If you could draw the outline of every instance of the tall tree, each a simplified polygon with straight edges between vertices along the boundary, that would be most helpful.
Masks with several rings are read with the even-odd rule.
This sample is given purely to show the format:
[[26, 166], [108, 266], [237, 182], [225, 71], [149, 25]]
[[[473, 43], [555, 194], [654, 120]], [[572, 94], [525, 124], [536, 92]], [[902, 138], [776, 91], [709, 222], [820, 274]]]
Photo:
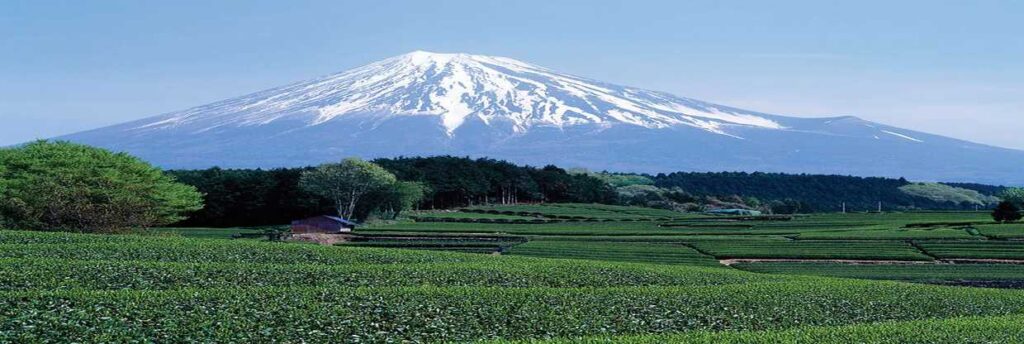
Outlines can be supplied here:
[[1007, 201], [1003, 201], [994, 209], [992, 216], [995, 221], [999, 223], [1006, 223], [1018, 221], [1022, 218], [1022, 215], [1019, 208], [1011, 202]]
[[184, 219], [185, 214], [202, 208], [202, 196], [194, 187], [179, 183], [159, 169], [129, 155], [72, 143], [39, 141], [15, 148], [0, 149], [0, 212], [4, 225], [28, 229], [107, 232], [169, 224]]
[[398, 217], [402, 211], [413, 209], [422, 199], [429, 190], [424, 184], [419, 182], [398, 181], [391, 185], [388, 185], [367, 196], [365, 204], [361, 205], [357, 211], [358, 215], [365, 217], [373, 212], [377, 212], [383, 219], [394, 219]]
[[361, 199], [368, 194], [395, 183], [397, 179], [394, 175], [378, 165], [356, 158], [348, 158], [337, 164], [324, 164], [303, 173], [299, 183], [302, 188], [308, 192], [322, 196], [334, 202], [339, 216], [352, 219]]

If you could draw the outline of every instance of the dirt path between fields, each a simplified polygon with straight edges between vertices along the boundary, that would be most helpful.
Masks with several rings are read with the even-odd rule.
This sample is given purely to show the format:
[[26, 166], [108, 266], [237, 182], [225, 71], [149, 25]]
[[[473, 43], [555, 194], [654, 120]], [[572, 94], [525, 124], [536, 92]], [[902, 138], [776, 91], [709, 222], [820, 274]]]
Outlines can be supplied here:
[[741, 259], [720, 259], [719, 263], [726, 266], [731, 266], [738, 263], [772, 263], [776, 262], [797, 263], [828, 263], [858, 265], [926, 265], [955, 264], [975, 264], [984, 263], [1007, 264], [1024, 264], [1024, 260], [1012, 259], [942, 259], [931, 261], [884, 260], [868, 260], [846, 259], [801, 259], [779, 258], [745, 258]]

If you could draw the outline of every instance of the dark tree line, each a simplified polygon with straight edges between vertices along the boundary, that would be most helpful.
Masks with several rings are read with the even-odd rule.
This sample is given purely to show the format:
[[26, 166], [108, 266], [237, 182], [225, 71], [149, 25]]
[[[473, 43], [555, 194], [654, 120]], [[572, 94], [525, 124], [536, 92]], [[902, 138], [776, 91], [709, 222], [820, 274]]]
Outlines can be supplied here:
[[430, 188], [421, 207], [428, 208], [448, 208], [478, 204], [501, 204], [549, 202], [616, 203], [616, 194], [614, 189], [601, 180], [587, 175], [571, 174], [563, 169], [551, 165], [541, 168], [520, 166], [504, 161], [483, 158], [477, 159], [447, 156], [425, 158], [419, 157], [374, 160], [373, 162], [394, 173], [399, 180], [422, 182]]
[[[844, 201], [848, 211], [865, 211], [876, 210], [880, 201], [885, 210], [904, 209], [974, 209], [965, 205], [934, 201], [929, 199], [913, 196], [901, 191], [900, 187], [910, 184], [907, 180], [892, 178], [770, 173], [721, 172], [715, 173], [697, 173], [678, 172], [653, 176], [656, 186], [667, 188], [677, 187], [693, 195], [706, 196], [731, 196], [754, 197], [763, 201], [776, 200], [785, 203], [801, 212], [841, 211]], [[985, 185], [967, 184], [972, 189], [988, 190]]]
[[[634, 188], [660, 188], [658, 201], [670, 201], [702, 209], [702, 205], [731, 207], [735, 205], [764, 208], [777, 213], [798, 213], [840, 211], [845, 201], [848, 211], [875, 211], [880, 200], [885, 210], [918, 209], [974, 209], [965, 205], [937, 201], [904, 193], [900, 187], [912, 184], [904, 179], [799, 174], [726, 172], [718, 173], [677, 173], [646, 176], [655, 182], [653, 186], [634, 186]], [[657, 205], [649, 200], [652, 192], [619, 192], [598, 174], [571, 173], [554, 166], [537, 167], [521, 166], [495, 159], [441, 156], [437, 157], [403, 157], [371, 161], [394, 175], [401, 182], [414, 182], [422, 186], [423, 196], [413, 209], [448, 209], [472, 205], [552, 202]], [[312, 168], [256, 169], [226, 169], [212, 168], [205, 170], [169, 171], [180, 182], [191, 185], [204, 194], [206, 207], [179, 224], [185, 226], [251, 226], [284, 224], [296, 219], [316, 215], [337, 213], [332, 202], [298, 187], [302, 172]], [[998, 191], [1002, 188], [976, 184], [951, 184], [987, 193]], [[371, 195], [395, 200], [375, 200], [373, 204], [400, 203], [397, 195]], [[378, 209], [359, 208], [357, 218], [365, 218]], [[397, 205], [386, 208], [400, 209]]]
[[331, 214], [334, 210], [333, 204], [324, 198], [303, 191], [298, 185], [301, 173], [309, 168], [298, 168], [263, 170], [259, 169], [228, 169], [212, 168], [204, 170], [177, 170], [168, 172], [180, 182], [194, 186], [204, 195], [206, 207], [190, 215], [188, 219], [177, 224], [181, 226], [202, 226], [219, 227], [275, 225], [288, 223], [292, 220], [316, 215]]
[[[416, 208], [443, 209], [480, 204], [503, 204], [549, 202], [616, 203], [616, 194], [612, 188], [599, 179], [590, 176], [569, 174], [565, 170], [552, 166], [541, 168], [519, 166], [500, 160], [441, 156], [441, 157], [381, 159], [373, 161], [395, 175], [401, 181], [423, 183], [426, 194]], [[313, 168], [257, 169], [234, 169], [178, 170], [167, 172], [184, 184], [192, 185], [204, 194], [206, 207], [190, 215], [188, 219], [177, 224], [181, 226], [206, 226], [217, 227], [274, 225], [285, 224], [295, 219], [324, 214], [335, 214], [336, 210], [333, 203], [325, 198], [303, 190], [298, 184], [302, 173]], [[357, 209], [361, 219], [372, 209]]]

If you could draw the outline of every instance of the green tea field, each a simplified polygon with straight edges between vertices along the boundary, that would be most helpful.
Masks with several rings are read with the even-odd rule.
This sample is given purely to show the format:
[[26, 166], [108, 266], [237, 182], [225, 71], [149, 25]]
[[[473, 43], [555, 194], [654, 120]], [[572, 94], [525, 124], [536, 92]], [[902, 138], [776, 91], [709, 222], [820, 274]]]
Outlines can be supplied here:
[[549, 204], [521, 206], [475, 207], [457, 211], [412, 213], [413, 220], [358, 228], [347, 242], [330, 245], [231, 238], [233, 234], [259, 232], [245, 229], [166, 228], [135, 235], [108, 235], [0, 230], [0, 342], [333, 342], [770, 343], [1014, 343], [1024, 341], [1024, 245], [1024, 226], [993, 224], [987, 214], [970, 212], [821, 214], [796, 216], [714, 217], [643, 208], [578, 204]]

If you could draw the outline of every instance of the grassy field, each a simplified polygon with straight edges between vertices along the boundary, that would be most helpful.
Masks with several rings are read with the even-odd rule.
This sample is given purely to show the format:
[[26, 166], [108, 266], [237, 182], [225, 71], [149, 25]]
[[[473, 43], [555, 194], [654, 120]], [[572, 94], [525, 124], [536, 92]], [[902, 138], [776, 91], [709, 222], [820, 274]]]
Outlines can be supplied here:
[[[1024, 241], [1013, 241], [1020, 225], [995, 225], [982, 213], [825, 214], [787, 218], [736, 218], [667, 213], [658, 209], [574, 204], [485, 207], [443, 213], [446, 217], [469, 221], [521, 216], [559, 221], [550, 223], [411, 222], [358, 228], [352, 241], [333, 246], [253, 240], [222, 240], [246, 229], [171, 228], [146, 231], [144, 235], [98, 235], [0, 230], [0, 342], [411, 342], [548, 341], [554, 343], [632, 342], [757, 343], [851, 342], [872, 343], [1010, 343], [1024, 340], [1019, 324], [1024, 318], [1024, 277], [1024, 251]], [[997, 286], [1003, 289], [935, 285], [931, 284]]]

